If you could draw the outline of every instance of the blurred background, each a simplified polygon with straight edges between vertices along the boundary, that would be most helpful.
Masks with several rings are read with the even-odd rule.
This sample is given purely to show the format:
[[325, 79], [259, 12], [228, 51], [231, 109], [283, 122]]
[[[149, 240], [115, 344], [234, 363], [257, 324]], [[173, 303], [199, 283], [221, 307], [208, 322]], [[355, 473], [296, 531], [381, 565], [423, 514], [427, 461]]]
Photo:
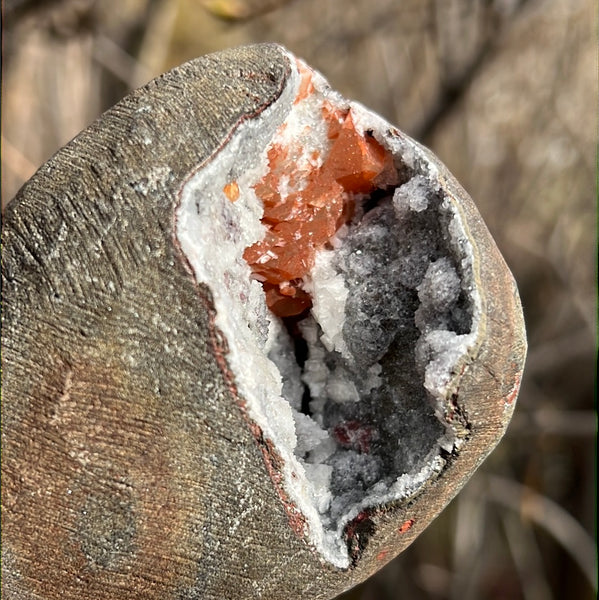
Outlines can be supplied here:
[[409, 549], [366, 583], [346, 593], [342, 599], [513, 600], [588, 599], [596, 597], [595, 375], [597, 66], [597, 5], [591, 0], [153, 0], [5, 0], [4, 5], [4, 45], [2, 92], [2, 207], [46, 159], [127, 92], [181, 62], [226, 47], [258, 41], [279, 41], [324, 74], [336, 89], [370, 107], [434, 150], [472, 195], [519, 283], [528, 328], [529, 358], [517, 409], [505, 439], [452, 504]]

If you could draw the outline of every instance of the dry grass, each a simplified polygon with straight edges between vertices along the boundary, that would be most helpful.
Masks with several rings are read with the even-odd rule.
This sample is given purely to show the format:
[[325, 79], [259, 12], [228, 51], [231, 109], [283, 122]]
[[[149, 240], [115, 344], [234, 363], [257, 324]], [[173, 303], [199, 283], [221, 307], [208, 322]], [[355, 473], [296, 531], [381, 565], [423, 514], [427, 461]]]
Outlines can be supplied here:
[[2, 145], [2, 205], [51, 154], [130, 89], [178, 63], [204, 53], [237, 44], [266, 40], [280, 41], [326, 74], [336, 88], [379, 112], [432, 147], [474, 197], [519, 283], [528, 325], [530, 356], [516, 415], [504, 442], [460, 495], [414, 545], [369, 582], [345, 594], [345, 599], [507, 599], [540, 600], [595, 597], [595, 443], [594, 382], [595, 350], [595, 244], [594, 213], [597, 75], [595, 3], [589, 0], [330, 0], [203, 2], [221, 12], [247, 10], [253, 15], [242, 21], [221, 21], [195, 0], [67, 0], [41, 4], [44, 8], [12, 14], [6, 2]]

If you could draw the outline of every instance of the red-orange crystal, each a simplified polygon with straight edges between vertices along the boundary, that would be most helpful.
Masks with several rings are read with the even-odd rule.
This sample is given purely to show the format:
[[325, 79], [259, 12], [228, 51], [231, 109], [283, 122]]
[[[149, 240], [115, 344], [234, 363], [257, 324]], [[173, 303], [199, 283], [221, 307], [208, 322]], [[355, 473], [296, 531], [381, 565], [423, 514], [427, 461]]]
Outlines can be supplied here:
[[300, 61], [296, 62], [300, 76], [300, 84], [298, 93], [295, 99], [294, 103], [297, 104], [304, 99], [313, 93], [314, 89], [310, 70], [305, 67]]
[[223, 187], [223, 191], [227, 197], [231, 202], [235, 202], [239, 198], [240, 192], [238, 184], [234, 181], [227, 184]]
[[[342, 110], [326, 103], [322, 111], [329, 129], [328, 136], [334, 142], [322, 165], [307, 172], [297, 169], [297, 159], [304, 149], [274, 145], [268, 151], [269, 173], [253, 187], [264, 206], [262, 223], [268, 228], [264, 239], [247, 248], [243, 256], [252, 269], [254, 276], [263, 283], [267, 304], [275, 314], [282, 317], [298, 315], [311, 306], [310, 296], [302, 289], [302, 281], [314, 265], [316, 251], [323, 247], [335, 234], [341, 225], [351, 219], [354, 204], [353, 194], [371, 194], [376, 188], [395, 184], [397, 176], [391, 155], [370, 135], [357, 131], [351, 110]], [[309, 71], [300, 66], [301, 82], [298, 96], [300, 100], [313, 92], [313, 86]], [[319, 154], [313, 153], [312, 158], [317, 158]]]

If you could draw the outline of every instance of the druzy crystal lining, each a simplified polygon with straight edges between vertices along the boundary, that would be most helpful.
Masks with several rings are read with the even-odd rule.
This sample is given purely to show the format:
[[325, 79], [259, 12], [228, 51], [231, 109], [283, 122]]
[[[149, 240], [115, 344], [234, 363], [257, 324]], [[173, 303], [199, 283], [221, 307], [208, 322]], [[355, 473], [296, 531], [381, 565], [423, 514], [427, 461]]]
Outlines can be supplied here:
[[360, 550], [352, 542], [353, 524], [369, 511], [391, 501], [407, 501], [442, 470], [448, 455], [456, 451], [465, 432], [447, 418], [444, 400], [454, 367], [475, 341], [479, 310], [473, 283], [471, 250], [458, 213], [439, 187], [436, 171], [416, 144], [361, 106], [344, 100], [318, 75], [291, 57], [293, 71], [279, 99], [257, 116], [238, 125], [229, 140], [183, 187], [176, 215], [176, 238], [199, 283], [208, 287], [216, 309], [215, 325], [228, 341], [227, 362], [244, 409], [259, 435], [268, 466], [294, 528], [328, 561], [338, 567], [347, 568]]

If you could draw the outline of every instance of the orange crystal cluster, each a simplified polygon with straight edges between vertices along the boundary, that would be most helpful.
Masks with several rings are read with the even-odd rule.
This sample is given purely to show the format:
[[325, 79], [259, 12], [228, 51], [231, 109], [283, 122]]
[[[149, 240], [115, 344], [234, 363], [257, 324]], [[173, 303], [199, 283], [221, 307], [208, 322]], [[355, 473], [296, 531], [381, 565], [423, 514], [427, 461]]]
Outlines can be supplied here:
[[[362, 133], [356, 129], [351, 110], [340, 110], [325, 102], [323, 111], [332, 145], [321, 166], [304, 171], [297, 168], [298, 158], [304, 149], [274, 144], [268, 151], [269, 172], [254, 188], [264, 207], [262, 222], [267, 229], [264, 239], [247, 248], [243, 256], [251, 267], [255, 278], [262, 282], [268, 307], [277, 315], [283, 317], [298, 315], [311, 306], [310, 295], [302, 289], [302, 280], [313, 268], [316, 252], [326, 244], [343, 224], [351, 219], [354, 206], [354, 194], [370, 194], [377, 188], [395, 184], [397, 175], [391, 155], [370, 135]], [[299, 92], [304, 95], [311, 86], [309, 75], [303, 70], [303, 82]], [[311, 156], [313, 164], [320, 157], [316, 150]]]

